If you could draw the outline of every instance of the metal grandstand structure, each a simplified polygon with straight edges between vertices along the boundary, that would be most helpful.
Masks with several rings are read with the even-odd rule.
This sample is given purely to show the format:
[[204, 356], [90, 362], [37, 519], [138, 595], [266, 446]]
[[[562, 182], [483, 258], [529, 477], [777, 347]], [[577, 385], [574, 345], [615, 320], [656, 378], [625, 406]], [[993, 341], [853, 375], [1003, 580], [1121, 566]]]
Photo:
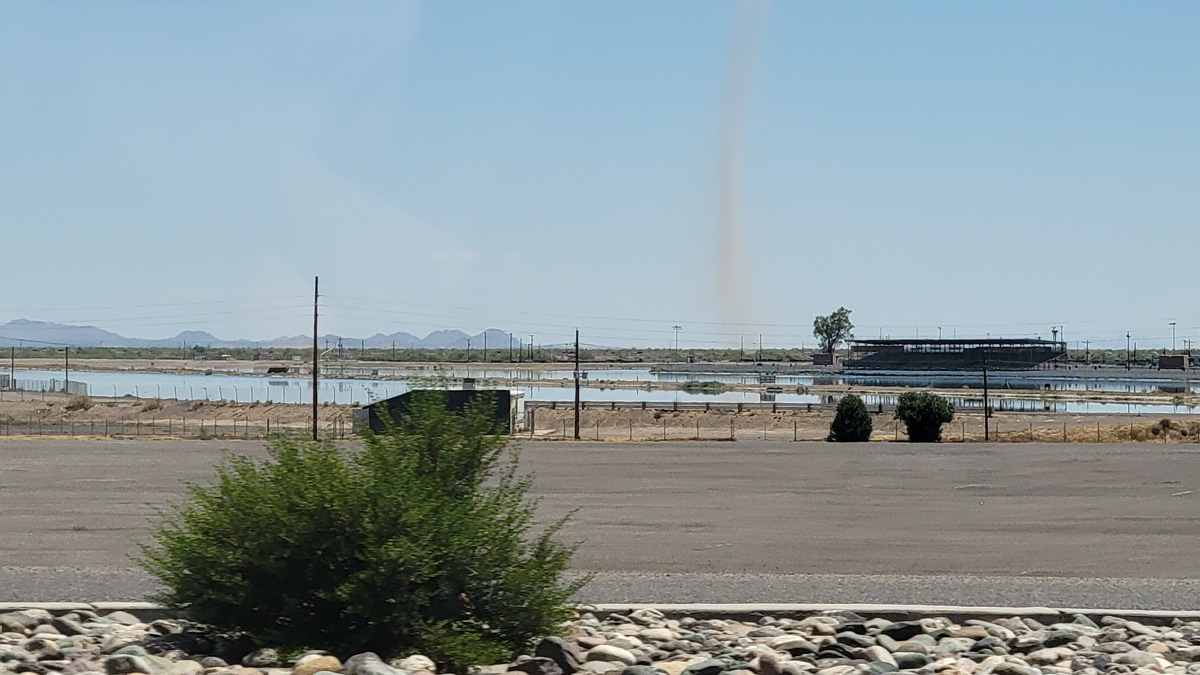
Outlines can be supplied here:
[[986, 365], [990, 370], [1033, 370], [1041, 368], [1065, 356], [1067, 350], [1065, 342], [1050, 340], [989, 338], [985, 339], [901, 339], [855, 340], [850, 342], [850, 356], [842, 365], [847, 370], [894, 371], [978, 371]]

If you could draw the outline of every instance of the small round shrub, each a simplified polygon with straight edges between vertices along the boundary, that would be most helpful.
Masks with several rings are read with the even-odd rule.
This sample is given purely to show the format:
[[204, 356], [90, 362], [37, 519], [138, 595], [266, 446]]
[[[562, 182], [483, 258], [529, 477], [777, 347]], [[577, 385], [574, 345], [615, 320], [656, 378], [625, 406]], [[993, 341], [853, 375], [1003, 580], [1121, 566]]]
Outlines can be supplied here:
[[945, 398], [929, 392], [907, 392], [899, 396], [895, 413], [895, 418], [903, 422], [906, 426], [908, 437], [911, 442], [940, 442], [942, 425], [951, 422], [954, 417], [953, 407]]
[[464, 673], [473, 665], [505, 662], [529, 650], [536, 638], [555, 633], [574, 609], [570, 598], [586, 580], [567, 583], [562, 578], [574, 549], [552, 539], [566, 519], [538, 533], [532, 529], [536, 500], [529, 497], [530, 479], [520, 475], [507, 438], [495, 434], [494, 406], [481, 398], [459, 414], [446, 409], [444, 391], [414, 396], [409, 412], [385, 434], [368, 434], [360, 449], [347, 449], [324, 443], [273, 438], [266, 461], [233, 455], [219, 467], [212, 485], [189, 484], [187, 500], [170, 512], [140, 562], [166, 589], [156, 600], [188, 611], [192, 619], [221, 629], [246, 631], [257, 645], [292, 651], [321, 647], [344, 656], [369, 651], [388, 657], [420, 652], [433, 658], [443, 671]]
[[862, 442], [869, 441], [872, 431], [872, 421], [866, 405], [861, 398], [853, 394], [847, 394], [838, 403], [834, 419], [831, 423], [827, 440], [835, 442]]

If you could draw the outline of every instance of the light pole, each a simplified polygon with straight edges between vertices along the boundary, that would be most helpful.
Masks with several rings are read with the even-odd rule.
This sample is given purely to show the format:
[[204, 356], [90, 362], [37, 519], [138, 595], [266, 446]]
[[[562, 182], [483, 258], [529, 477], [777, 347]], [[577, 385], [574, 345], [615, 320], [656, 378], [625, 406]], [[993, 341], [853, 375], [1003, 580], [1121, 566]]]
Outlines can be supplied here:
[[679, 333], [682, 329], [682, 325], [673, 325], [672, 328], [675, 333], [675, 354], [677, 360], [679, 357]]
[[1177, 322], [1173, 321], [1168, 323], [1172, 330], [1172, 353], [1176, 352], [1175, 351], [1176, 341], [1176, 323]]
[[1130, 343], [1131, 335], [1127, 330], [1127, 346], [1126, 369], [1127, 371], [1130, 370]]
[[532, 363], [534, 359], [534, 334], [530, 334], [529, 353], [530, 354], [529, 359]]
[[943, 329], [940, 325], [937, 330], [938, 330], [938, 337], [939, 341], [942, 340], [942, 333]]

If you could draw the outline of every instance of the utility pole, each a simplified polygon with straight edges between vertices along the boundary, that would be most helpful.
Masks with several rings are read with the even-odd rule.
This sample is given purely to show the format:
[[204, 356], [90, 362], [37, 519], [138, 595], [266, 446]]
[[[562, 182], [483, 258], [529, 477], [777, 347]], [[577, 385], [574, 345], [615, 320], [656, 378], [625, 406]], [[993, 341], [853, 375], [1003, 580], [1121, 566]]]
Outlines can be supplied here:
[[513, 360], [513, 335], [510, 331], [509, 336], [509, 357], [508, 361], [511, 363]]
[[674, 330], [675, 334], [675, 354], [676, 360], [679, 360], [679, 333], [682, 329], [682, 325], [672, 325], [672, 329]]
[[761, 363], [762, 359], [763, 347], [763, 336], [761, 333], [759, 335], [757, 357], [755, 361]]
[[529, 354], [529, 358], [530, 362], [534, 362], [534, 335], [530, 333]]
[[524, 359], [524, 347], [523, 340], [518, 340], [518, 363], [522, 363]]
[[391, 355], [392, 361], [396, 361], [396, 349], [395, 342], [393, 339], [391, 346]]
[[10, 387], [14, 389], [16, 388], [15, 381], [15, 346], [10, 346]]
[[1085, 340], [1085, 364], [1090, 365], [1090, 340]]
[[1171, 350], [1173, 355], [1175, 353], [1176, 339], [1176, 322], [1172, 320], [1169, 324], [1172, 330], [1172, 348]]
[[1126, 370], [1129, 371], [1130, 369], [1130, 343], [1131, 335], [1127, 330], [1127, 347], [1126, 366]]
[[64, 346], [64, 393], [69, 393], [69, 346]]
[[466, 362], [470, 364], [471, 341], [469, 337], [466, 342]]
[[574, 366], [574, 383], [575, 387], [574, 408], [574, 440], [580, 440], [580, 399], [581, 395], [580, 374], [580, 359], [579, 336], [579, 330], [576, 328], [575, 335]]
[[312, 345], [313, 351], [312, 378], [312, 437], [315, 442], [318, 437], [318, 409], [319, 387], [319, 362], [318, 337], [318, 310], [319, 288], [319, 277], [314, 275], [314, 301], [313, 324], [313, 341]]
[[984, 410], [985, 441], [990, 441], [989, 404], [988, 375], [988, 362], [989, 350], [985, 347], [983, 362], [983, 386]]

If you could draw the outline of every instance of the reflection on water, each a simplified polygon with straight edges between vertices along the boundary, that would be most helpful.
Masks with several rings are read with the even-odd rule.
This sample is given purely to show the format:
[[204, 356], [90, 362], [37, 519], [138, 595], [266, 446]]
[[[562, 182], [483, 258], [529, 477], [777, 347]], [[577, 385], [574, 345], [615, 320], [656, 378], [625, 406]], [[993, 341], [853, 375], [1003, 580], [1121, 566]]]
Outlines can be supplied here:
[[[897, 386], [923, 386], [947, 389], [982, 386], [982, 380], [959, 374], [906, 374], [902, 376], [858, 375], [776, 375], [770, 392], [732, 391], [719, 394], [694, 394], [678, 390], [602, 389], [594, 387], [602, 380], [679, 382], [692, 380], [761, 385], [759, 374], [712, 375], [664, 374], [659, 378], [646, 369], [590, 371], [588, 381], [594, 385], [583, 390], [587, 402], [776, 402], [786, 404], [836, 404], [837, 396], [801, 393], [796, 388], [812, 385]], [[311, 380], [303, 377], [268, 377], [241, 375], [200, 375], [135, 372], [80, 372], [71, 373], [70, 380], [87, 384], [91, 395], [104, 396], [241, 402], [304, 403], [311, 401]], [[1164, 391], [1175, 394], [1197, 391], [1197, 386], [1185, 381], [1146, 383], [1129, 378], [1087, 382], [1065, 378], [1040, 378], [1027, 374], [988, 376], [992, 389], [1138, 393]], [[1041, 400], [1033, 396], [991, 400], [995, 410], [1020, 412], [1181, 414], [1195, 411], [1183, 405]], [[364, 404], [404, 393], [413, 387], [427, 386], [425, 379], [410, 381], [325, 378], [321, 379], [318, 401], [340, 404]], [[564, 386], [515, 386], [526, 393], [527, 400], [572, 401], [575, 389], [567, 383], [570, 370], [521, 371], [491, 368], [485, 369], [443, 369], [438, 373], [445, 377], [505, 378], [520, 373], [524, 379], [564, 379]], [[982, 409], [982, 396], [977, 392], [949, 397], [957, 409]], [[896, 395], [863, 395], [869, 408], [895, 406]], [[18, 379], [62, 378], [62, 371], [17, 370]]]

